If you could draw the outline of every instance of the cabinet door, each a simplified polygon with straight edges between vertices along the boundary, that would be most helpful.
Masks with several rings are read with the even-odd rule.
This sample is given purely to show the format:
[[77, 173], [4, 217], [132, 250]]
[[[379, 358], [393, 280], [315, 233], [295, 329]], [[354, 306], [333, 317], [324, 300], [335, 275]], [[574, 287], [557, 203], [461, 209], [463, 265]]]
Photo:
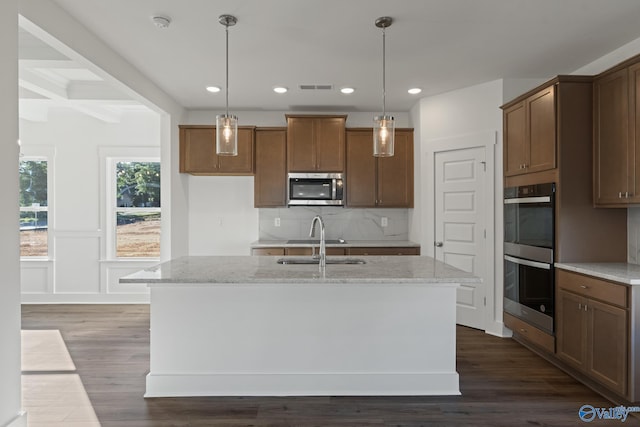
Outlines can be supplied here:
[[373, 130], [348, 130], [346, 138], [347, 155], [346, 156], [347, 163], [346, 180], [346, 203], [347, 207], [375, 207], [376, 201], [376, 159], [373, 155]]
[[394, 156], [378, 158], [377, 177], [377, 205], [380, 207], [413, 207], [413, 131], [400, 131], [396, 130], [395, 141]]
[[249, 175], [253, 174], [254, 156], [254, 128], [238, 128], [238, 156], [218, 156], [218, 173], [223, 174]]
[[283, 127], [282, 129], [256, 129], [256, 136], [255, 146], [256, 154], [254, 188], [254, 207], [277, 207], [286, 205], [286, 131]]
[[316, 170], [324, 172], [344, 172], [345, 166], [345, 118], [339, 117], [334, 118], [323, 118], [315, 119], [314, 124], [314, 136], [316, 144]]
[[504, 127], [504, 172], [505, 176], [511, 176], [524, 173], [525, 159], [526, 135], [526, 119], [525, 104], [524, 101], [510, 107], [504, 111], [503, 115]]
[[526, 102], [527, 106], [529, 123], [528, 124], [528, 140], [525, 165], [525, 172], [529, 173], [542, 171], [556, 168], [556, 119], [555, 96], [555, 86], [551, 86], [529, 97]]
[[285, 248], [281, 247], [274, 247], [272, 248], [253, 248], [252, 251], [252, 255], [257, 256], [281, 256], [285, 255]]
[[640, 63], [629, 67], [629, 81], [630, 95], [631, 122], [629, 139], [632, 143], [632, 148], [635, 156], [629, 156], [629, 190], [630, 194], [629, 203], [640, 203]]
[[587, 313], [589, 337], [588, 348], [588, 361], [587, 372], [592, 378], [622, 395], [626, 394], [627, 382], [627, 317], [626, 310], [607, 304], [592, 300], [588, 300]]
[[594, 204], [599, 205], [626, 205], [626, 199], [619, 196], [628, 191], [628, 144], [629, 130], [628, 83], [628, 69], [624, 69], [604, 76], [594, 81]]
[[420, 247], [352, 247], [347, 249], [349, 255], [361, 255], [365, 256], [369, 255], [374, 256], [390, 256], [413, 255], [420, 255]]
[[307, 172], [316, 170], [316, 156], [314, 138], [314, 118], [289, 117], [288, 119], [287, 136], [287, 147], [288, 169], [291, 172]]
[[567, 292], [562, 289], [558, 289], [557, 294], [556, 328], [557, 348], [557, 356], [561, 359], [578, 368], [584, 371], [586, 364], [586, 352], [587, 338], [586, 323], [584, 320], [586, 313], [584, 309], [586, 301], [586, 298]]
[[180, 172], [198, 174], [218, 173], [218, 157], [215, 152], [215, 127], [208, 127], [206, 128], [180, 128]]

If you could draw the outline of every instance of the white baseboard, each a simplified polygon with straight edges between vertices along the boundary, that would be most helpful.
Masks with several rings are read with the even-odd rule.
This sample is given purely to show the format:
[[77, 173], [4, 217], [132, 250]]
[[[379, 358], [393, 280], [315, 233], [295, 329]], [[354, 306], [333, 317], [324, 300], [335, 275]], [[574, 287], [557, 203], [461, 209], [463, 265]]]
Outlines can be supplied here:
[[79, 293], [75, 294], [71, 293], [63, 294], [31, 294], [23, 293], [21, 296], [21, 303], [24, 304], [148, 304], [150, 299], [149, 294], [83, 294]]
[[369, 396], [392, 395], [421, 395], [425, 396], [448, 395], [460, 395], [458, 373], [454, 372], [414, 373], [345, 373], [325, 374], [303, 373], [271, 373], [193, 374], [189, 375], [179, 374], [147, 374], [145, 397], [227, 396]]
[[26, 411], [22, 411], [11, 421], [5, 426], [7, 427], [27, 427], [27, 415]]

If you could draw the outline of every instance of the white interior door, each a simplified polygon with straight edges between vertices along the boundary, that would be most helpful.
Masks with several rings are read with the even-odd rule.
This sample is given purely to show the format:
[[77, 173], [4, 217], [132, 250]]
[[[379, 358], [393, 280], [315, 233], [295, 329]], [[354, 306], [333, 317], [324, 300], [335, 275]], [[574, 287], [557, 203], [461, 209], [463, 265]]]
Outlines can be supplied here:
[[[480, 277], [486, 282], [486, 250], [485, 203], [493, 203], [486, 199], [485, 174], [486, 174], [485, 147], [469, 148], [435, 153], [435, 232], [435, 257], [439, 260]], [[485, 284], [464, 284], [458, 289], [457, 302], [457, 323], [484, 330], [485, 308]]]

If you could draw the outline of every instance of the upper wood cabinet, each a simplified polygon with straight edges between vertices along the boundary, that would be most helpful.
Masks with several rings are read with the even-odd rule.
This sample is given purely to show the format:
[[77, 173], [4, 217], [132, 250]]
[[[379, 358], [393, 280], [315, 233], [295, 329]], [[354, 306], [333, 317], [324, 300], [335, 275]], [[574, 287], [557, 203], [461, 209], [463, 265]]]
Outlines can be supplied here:
[[503, 113], [505, 142], [504, 147], [504, 158], [505, 176], [510, 176], [538, 172], [556, 168], [556, 124], [555, 85], [551, 85], [524, 99], [505, 108]]
[[413, 207], [413, 129], [396, 129], [394, 156], [377, 158], [373, 156], [373, 130], [370, 128], [360, 129], [347, 129], [347, 154], [346, 203], [347, 207]]
[[254, 127], [238, 127], [238, 156], [218, 156], [215, 151], [216, 141], [216, 126], [188, 125], [180, 125], [180, 159], [179, 172], [195, 175], [252, 175], [254, 164]]
[[629, 204], [640, 203], [640, 174], [638, 170], [640, 163], [640, 109], [636, 108], [640, 105], [640, 62], [608, 71], [598, 76], [594, 81], [594, 200], [595, 206], [606, 207], [625, 207]]
[[254, 202], [254, 207], [277, 207], [286, 205], [286, 128], [256, 128], [255, 135], [255, 157]]
[[346, 115], [332, 116], [286, 115], [287, 121], [287, 163], [289, 172], [344, 172], [345, 160], [345, 131]]

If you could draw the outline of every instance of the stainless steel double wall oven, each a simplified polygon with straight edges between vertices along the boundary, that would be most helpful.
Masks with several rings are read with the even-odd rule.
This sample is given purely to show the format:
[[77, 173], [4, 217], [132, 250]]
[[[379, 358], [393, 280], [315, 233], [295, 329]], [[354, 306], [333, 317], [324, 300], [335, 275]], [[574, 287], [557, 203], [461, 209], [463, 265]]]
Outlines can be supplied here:
[[504, 310], [509, 313], [530, 323], [549, 333], [554, 333], [554, 305], [555, 283], [554, 277], [555, 213], [555, 183], [541, 184], [504, 188]]

